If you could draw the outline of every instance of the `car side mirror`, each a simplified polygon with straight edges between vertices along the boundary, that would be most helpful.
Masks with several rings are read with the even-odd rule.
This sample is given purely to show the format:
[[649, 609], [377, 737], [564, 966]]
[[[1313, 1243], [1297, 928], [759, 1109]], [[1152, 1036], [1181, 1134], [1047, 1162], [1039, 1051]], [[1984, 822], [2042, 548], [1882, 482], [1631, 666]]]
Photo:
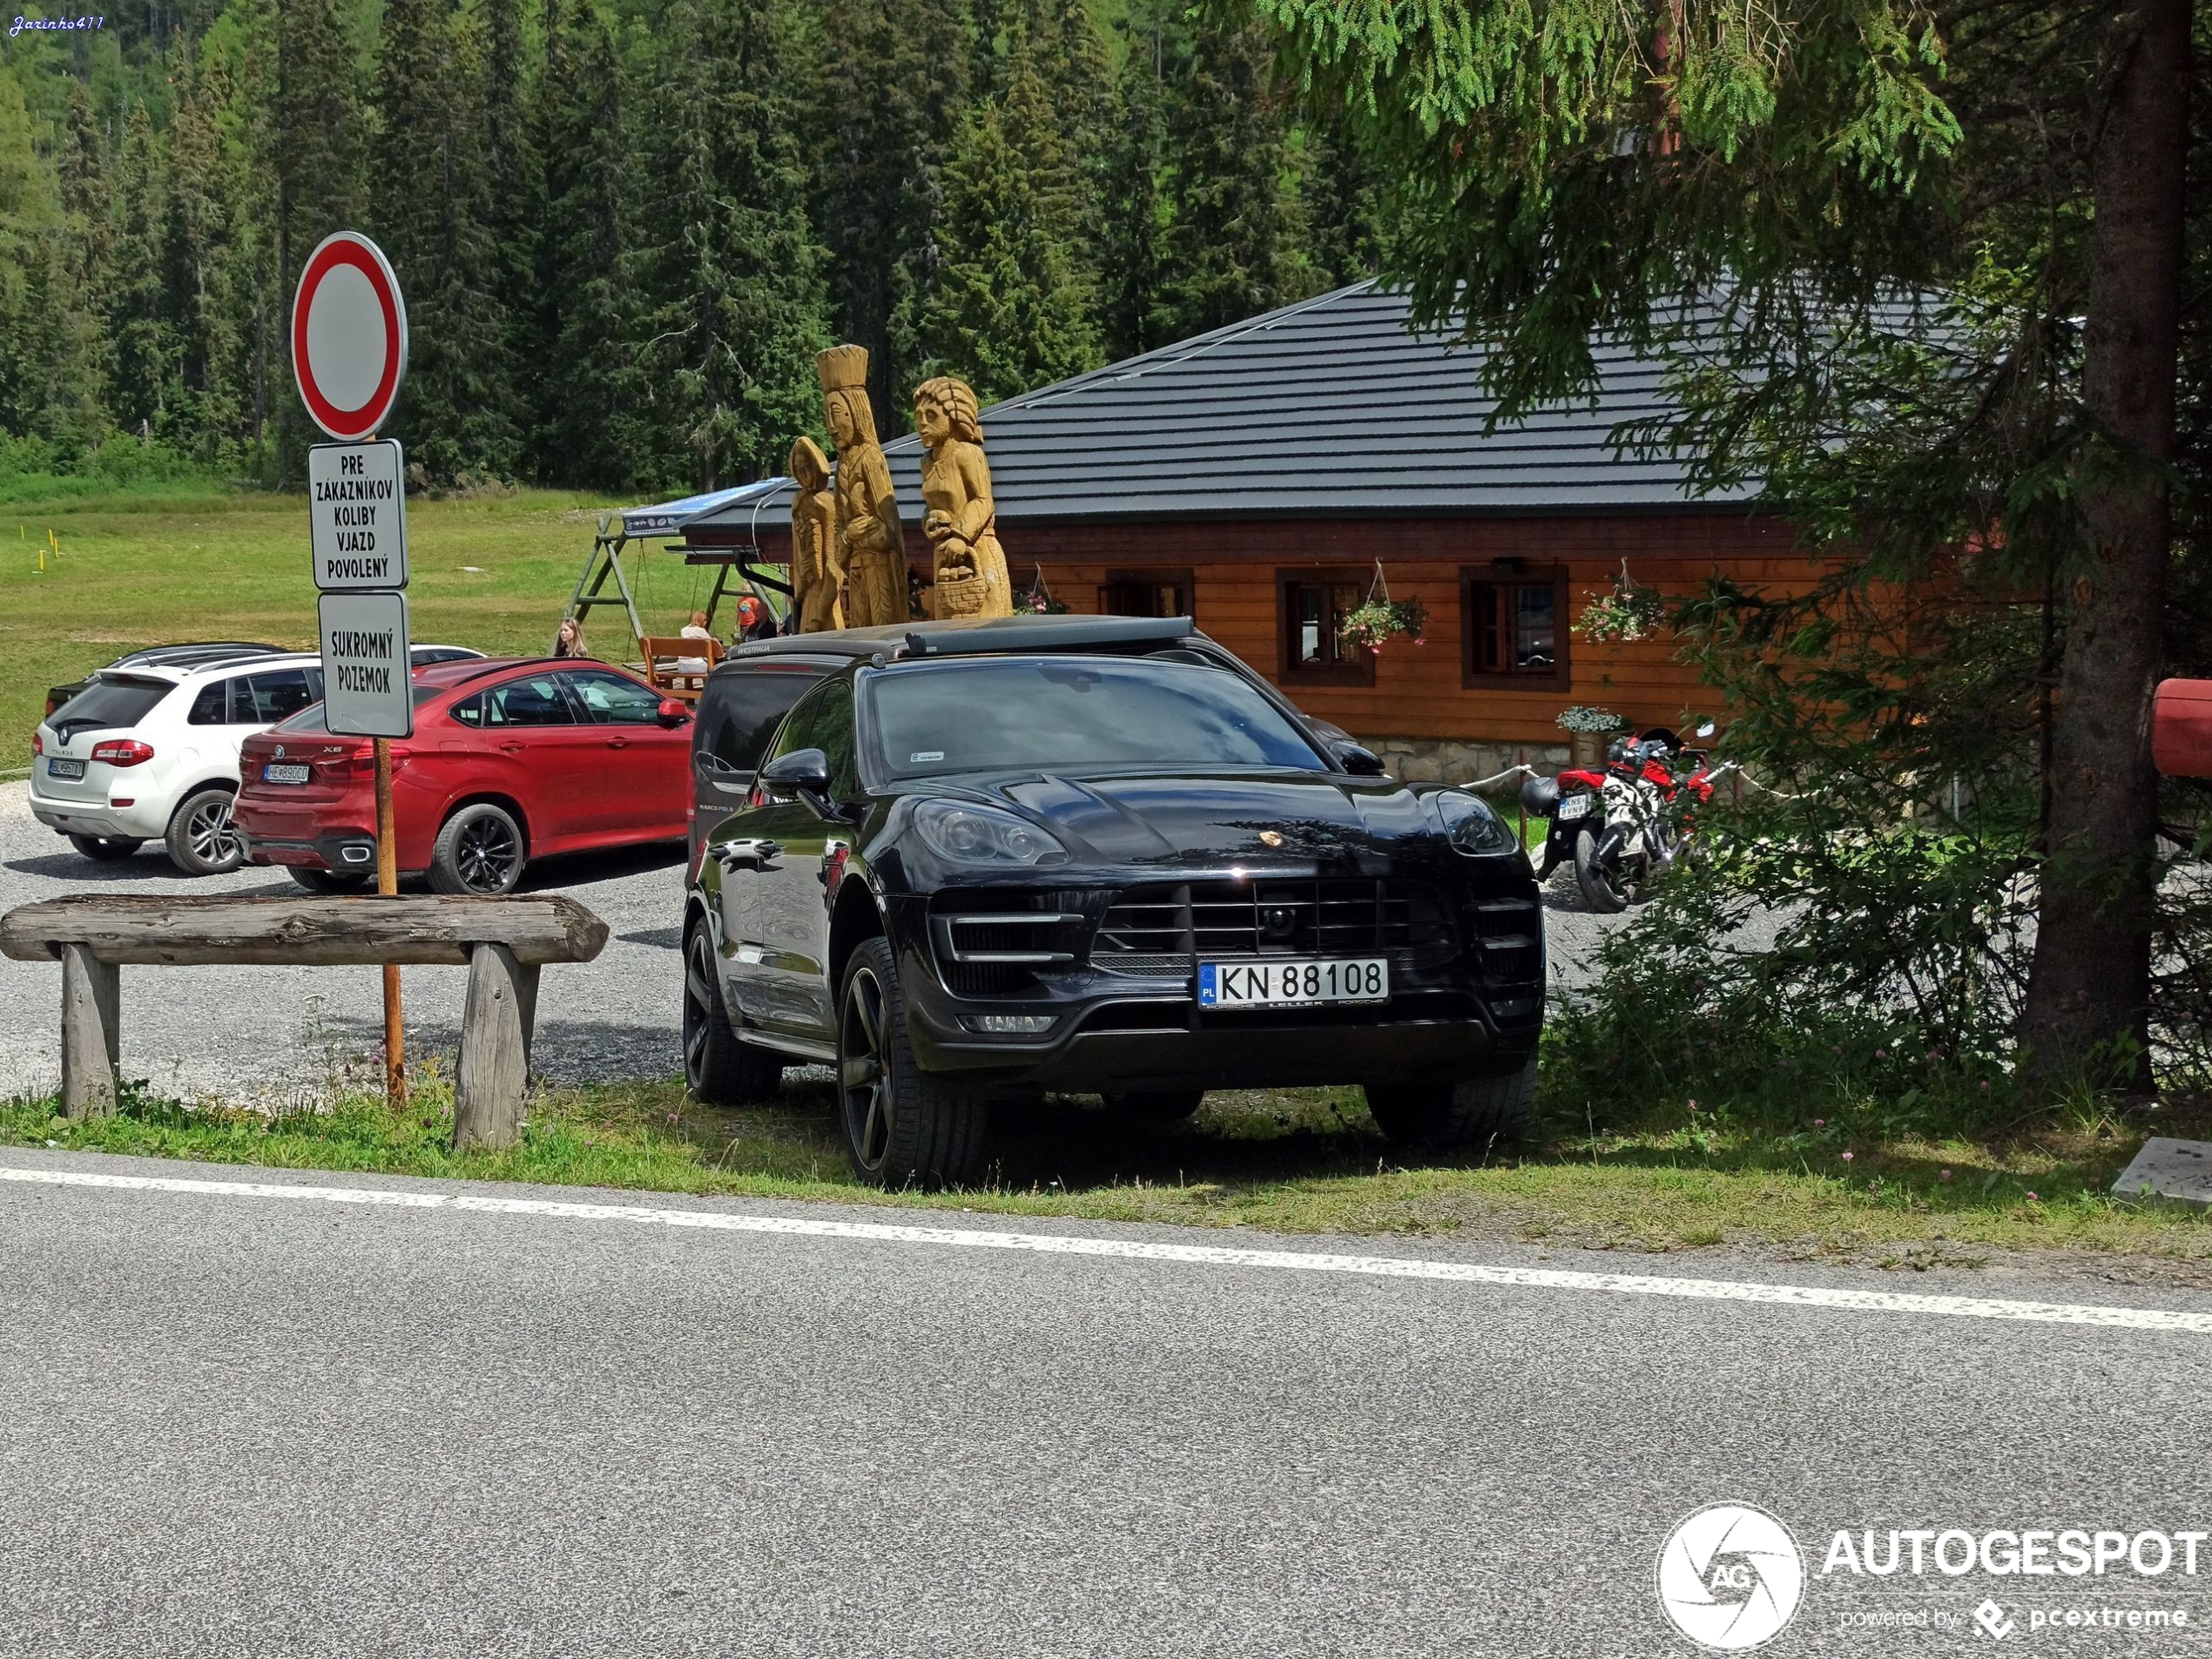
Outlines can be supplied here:
[[1332, 752], [1345, 772], [1352, 775], [1368, 777], [1380, 777], [1387, 774], [1385, 764], [1379, 756], [1359, 744], [1346, 741], [1332, 745]]
[[818, 798], [826, 797], [832, 782], [826, 754], [818, 748], [805, 748], [784, 754], [769, 762], [758, 774], [759, 783], [772, 789], [793, 792]]
[[677, 698], [663, 698], [658, 705], [656, 716], [658, 724], [664, 728], [671, 729], [688, 721], [691, 717], [690, 711], [685, 703]]

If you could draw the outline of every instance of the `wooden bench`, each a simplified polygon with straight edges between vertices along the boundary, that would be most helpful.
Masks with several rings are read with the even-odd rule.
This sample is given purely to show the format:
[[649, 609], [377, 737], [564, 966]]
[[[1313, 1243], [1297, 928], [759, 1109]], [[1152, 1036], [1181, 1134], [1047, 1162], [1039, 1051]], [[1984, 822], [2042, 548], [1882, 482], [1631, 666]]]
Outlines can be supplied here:
[[[724, 650], [718, 640], [679, 637], [640, 637], [638, 641], [645, 678], [661, 694], [694, 702], [698, 698], [709, 673], [722, 658]], [[685, 667], [685, 663], [705, 664], [700, 667]]]
[[564, 896], [188, 897], [83, 894], [26, 905], [0, 916], [0, 954], [24, 961], [58, 959], [62, 968], [62, 1105], [69, 1117], [111, 1113], [118, 1097], [120, 966], [431, 964], [469, 966], [455, 1092], [455, 1146], [511, 1147], [520, 1137], [540, 971], [543, 964], [587, 961], [599, 954], [608, 937], [607, 925], [583, 906]]

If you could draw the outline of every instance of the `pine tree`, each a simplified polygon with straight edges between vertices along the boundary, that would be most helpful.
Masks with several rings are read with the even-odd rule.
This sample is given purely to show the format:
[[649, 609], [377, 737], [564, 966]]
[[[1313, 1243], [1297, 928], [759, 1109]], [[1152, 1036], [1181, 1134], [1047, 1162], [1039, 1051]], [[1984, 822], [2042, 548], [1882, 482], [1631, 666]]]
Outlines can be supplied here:
[[813, 357], [826, 343], [822, 260], [806, 212], [806, 172], [796, 142], [792, 44], [774, 0], [683, 0], [672, 10], [658, 98], [657, 177], [664, 184], [652, 212], [653, 239], [639, 267], [652, 303], [642, 367], [654, 395], [661, 453], [702, 489], [779, 469], [793, 435], [815, 425], [819, 403]]
[[1292, 297], [1289, 256], [1296, 243], [1293, 221], [1285, 211], [1284, 184], [1289, 165], [1287, 114], [1274, 80], [1272, 45], [1264, 30], [1204, 13], [1176, 78], [1180, 96], [1170, 102], [1166, 125], [1173, 165], [1170, 293], [1176, 332], [1185, 335], [1209, 330], [1270, 310]]
[[1164, 44], [1157, 32], [1134, 39], [1116, 84], [1109, 138], [1102, 156], [1102, 231], [1097, 259], [1097, 311], [1106, 353], [1116, 361], [1149, 351], [1173, 338], [1169, 264], [1170, 199], [1163, 186], [1167, 140], [1164, 90], [1160, 71]]
[[378, 239], [399, 277], [409, 310], [409, 376], [394, 433], [408, 444], [410, 460], [433, 479], [449, 480], [468, 470], [509, 475], [521, 457], [521, 435], [510, 415], [512, 395], [505, 326], [495, 291], [497, 248], [484, 219], [484, 172], [479, 151], [481, 81], [467, 34], [457, 27], [445, 0], [392, 0], [385, 13], [378, 79], [381, 119], [376, 153]]
[[37, 428], [71, 451], [97, 447], [109, 423], [106, 404], [112, 365], [112, 345], [102, 313], [112, 268], [111, 199], [104, 143], [84, 83], [71, 78], [57, 172], [61, 212], [58, 233], [41, 252], [30, 268], [31, 312], [46, 338], [29, 354], [44, 410]]
[[543, 162], [535, 139], [526, 40], [520, 0], [486, 0], [474, 17], [482, 77], [482, 128], [478, 146], [482, 161], [484, 208], [482, 218], [495, 243], [490, 291], [499, 310], [509, 379], [507, 419], [517, 435], [527, 433], [538, 396], [535, 381], [544, 368], [535, 350], [534, 311], [537, 246], [546, 207]]
[[275, 176], [273, 263], [280, 302], [273, 318], [277, 360], [263, 363], [259, 402], [277, 411], [277, 476], [288, 481], [299, 465], [307, 421], [291, 382], [289, 327], [293, 288], [309, 253], [331, 232], [357, 225], [363, 204], [363, 127], [354, 68], [333, 0], [274, 0], [274, 97], [266, 133], [267, 154]]
[[1080, 243], [1071, 255], [1090, 278], [1102, 265], [1105, 228], [1106, 163], [1115, 94], [1113, 67], [1087, 0], [1029, 0], [1034, 11], [1026, 32], [1046, 88], [1076, 206], [1073, 229]]
[[157, 152], [151, 118], [143, 99], [133, 106], [117, 171], [118, 216], [111, 280], [107, 293], [107, 323], [116, 357], [111, 400], [113, 414], [126, 432], [149, 435], [162, 414], [177, 352], [176, 333], [167, 313], [165, 283], [168, 208], [163, 158]]
[[631, 287], [625, 268], [631, 206], [639, 196], [626, 122], [624, 75], [607, 24], [577, 0], [567, 10], [547, 7], [548, 57], [542, 81], [540, 125], [546, 134], [549, 202], [538, 255], [544, 306], [538, 322], [545, 373], [536, 442], [542, 475], [605, 489], [626, 489], [634, 482], [640, 428], [633, 361], [635, 316]]
[[941, 172], [967, 106], [971, 23], [961, 0], [825, 0], [826, 100], [834, 113], [831, 173], [822, 197], [832, 253], [833, 297], [840, 335], [870, 349], [870, 393], [883, 435], [901, 428], [907, 419], [905, 394], [919, 378], [914, 325], [940, 271]]
[[179, 62], [179, 104], [172, 132], [167, 219], [164, 253], [164, 312], [178, 340], [177, 393], [183, 441], [203, 462], [223, 462], [246, 437], [245, 361], [253, 275], [240, 257], [246, 244], [238, 176], [225, 133], [231, 86], [227, 63], [187, 53]]
[[1381, 202], [1381, 185], [1376, 169], [1342, 130], [1340, 123], [1319, 118], [1307, 123], [1299, 192], [1305, 210], [1306, 253], [1310, 260], [1313, 287], [1339, 287], [1375, 274], [1387, 261], [1388, 238]]
[[44, 293], [38, 270], [51, 255], [61, 212], [51, 171], [35, 152], [32, 123], [19, 84], [12, 76], [0, 75], [0, 434], [29, 435], [44, 429], [47, 415], [47, 387], [39, 349], [51, 326], [34, 306], [34, 290]]
[[945, 170], [944, 263], [937, 283], [921, 310], [918, 334], [930, 355], [923, 368], [963, 377], [986, 404], [1096, 367], [1101, 357], [1087, 287], [1070, 266], [1070, 242], [1049, 229], [1050, 198], [1040, 191], [997, 106], [985, 103], [972, 112]]

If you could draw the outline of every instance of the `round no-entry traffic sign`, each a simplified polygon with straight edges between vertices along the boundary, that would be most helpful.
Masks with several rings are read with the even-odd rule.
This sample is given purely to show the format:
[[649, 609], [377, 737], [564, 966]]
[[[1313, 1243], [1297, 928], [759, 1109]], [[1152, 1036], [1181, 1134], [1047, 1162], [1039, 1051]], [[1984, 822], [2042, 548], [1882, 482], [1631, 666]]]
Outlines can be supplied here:
[[392, 267], [375, 244], [354, 232], [338, 232], [323, 239], [306, 263], [295, 296], [292, 324], [292, 357], [300, 391], [311, 416], [331, 438], [349, 442], [371, 436], [388, 418], [404, 377], [408, 351], [405, 306]]

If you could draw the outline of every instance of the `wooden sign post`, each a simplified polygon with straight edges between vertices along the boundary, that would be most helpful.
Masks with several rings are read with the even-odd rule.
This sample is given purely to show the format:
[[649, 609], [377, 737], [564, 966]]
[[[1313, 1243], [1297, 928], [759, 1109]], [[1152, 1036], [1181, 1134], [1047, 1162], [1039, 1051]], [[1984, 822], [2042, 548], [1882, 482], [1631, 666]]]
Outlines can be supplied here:
[[[412, 736], [412, 705], [407, 624], [403, 455], [398, 443], [374, 442], [403, 384], [408, 356], [407, 311], [395, 272], [375, 244], [354, 232], [336, 232], [310, 254], [295, 294], [291, 330], [293, 367], [310, 417], [335, 442], [310, 451], [311, 540], [320, 604], [327, 728], [334, 733], [374, 738], [378, 892], [396, 895], [396, 833], [389, 739]], [[387, 1097], [395, 1110], [406, 1103], [401, 991], [399, 964], [383, 964]]]

